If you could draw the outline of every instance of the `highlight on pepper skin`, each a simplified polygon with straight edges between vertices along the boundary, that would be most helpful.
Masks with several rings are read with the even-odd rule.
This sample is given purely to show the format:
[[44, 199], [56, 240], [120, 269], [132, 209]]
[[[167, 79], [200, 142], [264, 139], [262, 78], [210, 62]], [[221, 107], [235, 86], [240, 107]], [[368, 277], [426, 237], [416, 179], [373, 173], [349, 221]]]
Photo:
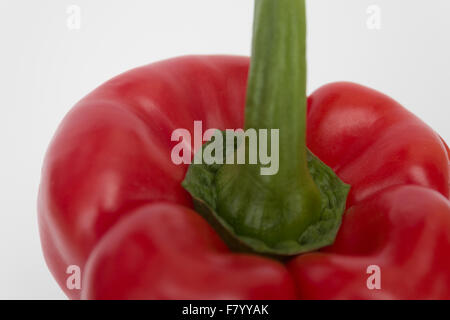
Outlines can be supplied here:
[[[251, 57], [224, 55], [191, 55], [168, 59], [130, 70], [102, 84], [78, 102], [62, 121], [51, 142], [44, 160], [38, 198], [38, 214], [41, 243], [48, 268], [69, 299], [117, 300], [283, 300], [450, 299], [450, 151], [444, 140], [422, 120], [392, 98], [376, 90], [351, 82], [337, 82], [324, 85], [307, 96], [307, 14], [305, 0], [256, 0]], [[381, 29], [380, 8], [375, 5], [368, 8], [368, 29]]]

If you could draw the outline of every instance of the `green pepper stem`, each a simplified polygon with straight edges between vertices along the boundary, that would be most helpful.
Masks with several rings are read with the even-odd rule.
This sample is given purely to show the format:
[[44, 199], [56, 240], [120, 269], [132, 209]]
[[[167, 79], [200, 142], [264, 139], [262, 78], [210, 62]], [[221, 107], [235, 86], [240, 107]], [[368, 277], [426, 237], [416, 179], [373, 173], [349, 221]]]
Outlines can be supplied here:
[[265, 180], [288, 181], [294, 177], [306, 183], [313, 183], [309, 176], [306, 157], [306, 82], [307, 75], [306, 58], [306, 12], [304, 0], [256, 0], [251, 64], [249, 77], [245, 115], [245, 128], [266, 129], [280, 129], [279, 146], [279, 171], [277, 175], [268, 178]]
[[[252, 54], [247, 95], [245, 129], [279, 130], [278, 150], [279, 150], [278, 172], [273, 175], [260, 175], [261, 169], [265, 165], [260, 161], [257, 165], [227, 166], [220, 171], [216, 179], [218, 187], [218, 213], [228, 221], [234, 221], [233, 226], [238, 234], [260, 239], [272, 246], [284, 241], [295, 241], [311, 225], [320, 220], [321, 210], [321, 198], [320, 193], [309, 172], [307, 163], [306, 130], [306, 11], [304, 0], [255, 0], [255, 17]], [[268, 149], [273, 150], [272, 142], [267, 141]]]
[[[268, 169], [260, 157], [256, 165], [250, 161], [245, 164], [231, 162], [218, 166], [191, 167], [183, 184], [196, 200], [196, 207], [218, 232], [232, 249], [281, 256], [288, 256], [317, 249], [332, 244], [339, 228], [349, 186], [342, 183], [329, 168], [307, 150], [306, 143], [306, 15], [305, 0], [256, 0], [253, 45], [246, 104], [245, 129], [251, 132], [278, 130], [279, 141], [268, 139], [265, 144], [260, 134], [259, 151], [278, 154], [278, 171], [272, 175], [264, 175], [262, 169]], [[230, 156], [242, 158], [239, 152], [249, 150], [246, 145], [240, 144], [237, 151]], [[255, 159], [254, 148], [247, 153], [248, 159]]]

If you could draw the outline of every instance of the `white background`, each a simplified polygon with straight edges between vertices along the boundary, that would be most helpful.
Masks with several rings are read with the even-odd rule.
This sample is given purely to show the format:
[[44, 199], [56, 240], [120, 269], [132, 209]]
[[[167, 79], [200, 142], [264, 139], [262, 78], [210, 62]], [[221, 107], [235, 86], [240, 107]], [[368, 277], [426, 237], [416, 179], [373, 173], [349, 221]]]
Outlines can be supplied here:
[[[0, 299], [65, 298], [46, 268], [40, 247], [36, 214], [36, 199], [43, 157], [49, 142], [58, 124], [67, 111], [81, 98], [104, 81], [128, 69], [162, 59], [185, 54], [206, 54], [223, 53], [249, 55], [253, 7], [253, 0], [27, 0], [0, 0], [0, 162]], [[425, 121], [446, 139], [450, 140], [449, 114], [450, 88], [450, 0], [309, 0], [308, 5], [309, 31], [309, 91], [331, 81], [348, 80], [361, 83], [382, 91], [394, 98]], [[67, 26], [67, 7], [73, 4], [81, 8], [81, 30], [70, 30]], [[371, 30], [365, 25], [369, 16], [366, 11], [370, 5], [378, 5], [381, 10], [381, 30]]]

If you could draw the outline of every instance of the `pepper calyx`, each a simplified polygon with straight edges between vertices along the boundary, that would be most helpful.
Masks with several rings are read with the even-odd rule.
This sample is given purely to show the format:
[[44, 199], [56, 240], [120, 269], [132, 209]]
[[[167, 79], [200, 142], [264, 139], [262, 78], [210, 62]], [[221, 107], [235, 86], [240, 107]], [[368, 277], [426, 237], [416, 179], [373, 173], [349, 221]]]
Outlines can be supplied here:
[[[239, 234], [236, 229], [221, 215], [218, 207], [220, 190], [218, 190], [217, 179], [226, 164], [194, 164], [190, 165], [182, 185], [192, 196], [195, 209], [215, 230], [231, 250], [238, 252], [255, 253], [281, 260], [304, 253], [320, 249], [333, 243], [341, 224], [342, 218], [346, 205], [346, 201], [350, 186], [339, 179], [334, 172], [309, 150], [307, 150], [307, 160], [308, 170], [319, 190], [321, 195], [321, 207], [319, 220], [306, 228], [304, 232], [294, 241], [282, 241], [272, 245], [260, 239]], [[203, 144], [203, 150], [211, 143]], [[223, 154], [225, 163], [226, 151], [224, 150]]]

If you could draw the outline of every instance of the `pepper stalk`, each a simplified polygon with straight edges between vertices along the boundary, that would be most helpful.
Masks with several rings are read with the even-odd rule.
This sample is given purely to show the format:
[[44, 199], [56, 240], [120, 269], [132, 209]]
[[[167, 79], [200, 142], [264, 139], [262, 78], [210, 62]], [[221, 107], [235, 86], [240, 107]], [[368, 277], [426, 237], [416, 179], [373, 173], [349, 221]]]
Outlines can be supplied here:
[[[241, 251], [252, 252], [279, 257], [289, 256], [317, 249], [333, 242], [339, 228], [349, 188], [335, 175], [333, 171], [307, 150], [306, 143], [306, 109], [307, 105], [306, 86], [307, 67], [306, 58], [306, 15], [305, 0], [256, 0], [252, 52], [248, 84], [245, 114], [245, 129], [279, 129], [279, 172], [274, 175], [261, 175], [262, 163], [255, 164], [191, 165], [182, 185], [193, 195], [196, 210], [209, 221], [231, 248]], [[269, 149], [276, 147], [269, 140]]]

